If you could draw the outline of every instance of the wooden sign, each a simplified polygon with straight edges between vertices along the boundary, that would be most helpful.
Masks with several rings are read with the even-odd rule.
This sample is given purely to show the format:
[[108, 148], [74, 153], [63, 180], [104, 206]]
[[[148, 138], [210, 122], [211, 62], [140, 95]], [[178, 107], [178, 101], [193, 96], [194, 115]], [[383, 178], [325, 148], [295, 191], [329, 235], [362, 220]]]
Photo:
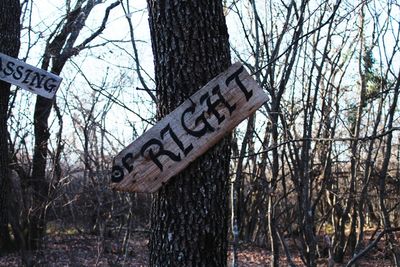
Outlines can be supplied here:
[[25, 62], [16, 59], [1, 53], [0, 54], [0, 80], [6, 81], [19, 87], [47, 98], [53, 98], [61, 82], [62, 78], [56, 75], [43, 70], [25, 63]]
[[114, 164], [112, 170], [112, 180], [111, 187], [116, 190], [142, 192], [155, 192], [173, 176], [180, 172], [193, 161], [218, 142], [222, 137], [255, 111], [268, 100], [267, 96], [256, 82], [248, 73], [240, 63], [236, 63], [208, 83], [155, 125], [118, 154], [114, 159]]

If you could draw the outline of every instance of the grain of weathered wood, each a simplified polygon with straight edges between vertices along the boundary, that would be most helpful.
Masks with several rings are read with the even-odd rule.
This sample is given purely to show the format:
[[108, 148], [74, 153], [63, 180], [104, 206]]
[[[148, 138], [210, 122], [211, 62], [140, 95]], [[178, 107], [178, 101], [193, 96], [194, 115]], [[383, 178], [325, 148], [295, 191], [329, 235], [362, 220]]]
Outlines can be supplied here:
[[4, 54], [0, 53], [0, 80], [2, 80], [20, 87], [31, 92], [42, 96], [50, 99], [53, 98], [62, 80], [59, 76], [36, 67], [29, 65], [24, 62]]
[[145, 133], [128, 146], [115, 157], [111, 185], [113, 189], [124, 191], [153, 192], [157, 190], [173, 176], [182, 170], [198, 157], [204, 153], [248, 116], [254, 112], [264, 103], [268, 100], [267, 96], [256, 82], [248, 73], [240, 63], [236, 63], [227, 70], [213, 79]]

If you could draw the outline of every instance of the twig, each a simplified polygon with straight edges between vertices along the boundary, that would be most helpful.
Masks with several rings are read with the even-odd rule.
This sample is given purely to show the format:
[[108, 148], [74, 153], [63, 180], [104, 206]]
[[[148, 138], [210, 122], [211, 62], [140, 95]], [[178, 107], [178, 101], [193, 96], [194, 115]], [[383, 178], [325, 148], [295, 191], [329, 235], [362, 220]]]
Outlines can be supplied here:
[[400, 227], [395, 227], [397, 228], [393, 228], [385, 229], [379, 234], [375, 240], [371, 243], [363, 250], [359, 253], [353, 256], [353, 257], [346, 265], [346, 267], [350, 267], [351, 266], [363, 256], [367, 253], [375, 246], [385, 234], [391, 232], [400, 231]]
[[297, 267], [297, 266], [293, 261], [288, 247], [286, 242], [283, 237], [279, 229], [278, 230], [276, 226], [275, 229], [277, 232], [278, 237], [284, 249], [284, 251], [286, 255], [288, 263], [290, 267]]
[[[379, 139], [395, 131], [400, 131], [400, 127], [393, 127], [382, 133], [381, 134], [375, 135], [356, 138], [352, 137], [342, 138], [304, 138], [288, 140], [278, 144], [276, 146], [272, 146], [262, 151], [245, 155], [243, 156], [245, 157], [249, 157], [267, 153], [279, 147], [286, 145], [290, 143], [309, 141], [314, 142], [323, 142], [321, 141], [330, 142], [346, 142], [353, 141], [357, 140], [363, 142], [370, 140]], [[237, 156], [235, 157], [230, 157], [233, 159], [237, 159], [241, 156]]]

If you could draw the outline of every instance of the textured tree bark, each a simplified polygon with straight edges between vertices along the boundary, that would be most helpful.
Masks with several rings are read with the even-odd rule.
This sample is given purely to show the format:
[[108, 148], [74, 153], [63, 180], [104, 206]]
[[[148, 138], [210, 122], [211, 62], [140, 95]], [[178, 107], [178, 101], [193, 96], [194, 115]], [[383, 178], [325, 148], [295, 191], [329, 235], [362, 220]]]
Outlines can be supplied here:
[[[10, 84], [2, 81], [0, 81], [0, 160], [0, 253], [11, 249], [12, 244], [8, 226], [9, 221], [8, 202], [8, 192], [10, 192], [10, 182], [9, 177], [10, 173], [9, 164], [10, 160], [9, 156], [8, 145], [7, 115], [10, 90]], [[1, 0], [0, 5], [0, 52], [8, 55], [17, 58], [20, 46], [20, 4], [18, 0]]]
[[[208, 152], [194, 162], [180, 174], [170, 180], [155, 196], [152, 212], [152, 233], [150, 239], [150, 266], [226, 266], [227, 247], [228, 203], [228, 178], [230, 151], [230, 137], [226, 137]], [[216, 75], [228, 68], [230, 64], [230, 58], [228, 36], [223, 10], [222, 1], [214, 1], [148, 0], [149, 18], [155, 66], [155, 73], [158, 102], [157, 110], [159, 119], [173, 110], [182, 102]]]

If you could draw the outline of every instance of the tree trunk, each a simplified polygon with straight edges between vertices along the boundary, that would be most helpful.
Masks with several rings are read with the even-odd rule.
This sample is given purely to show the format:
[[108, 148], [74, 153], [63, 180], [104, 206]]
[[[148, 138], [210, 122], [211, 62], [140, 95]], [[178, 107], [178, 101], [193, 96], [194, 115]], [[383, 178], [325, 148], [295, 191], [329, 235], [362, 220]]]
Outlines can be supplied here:
[[34, 195], [32, 205], [34, 212], [30, 213], [29, 219], [28, 242], [29, 250], [34, 250], [40, 248], [42, 239], [45, 233], [46, 224], [44, 219], [48, 188], [48, 182], [45, 178], [46, 170], [47, 148], [49, 136], [48, 121], [52, 106], [54, 100], [45, 98], [41, 96], [37, 96], [37, 100], [35, 105], [34, 122], [35, 146], [34, 149], [32, 175], [28, 185], [33, 188]]
[[[9, 219], [8, 215], [11, 214], [8, 210], [8, 192], [10, 192], [10, 186], [9, 173], [10, 175], [9, 164], [10, 160], [9, 156], [8, 143], [7, 116], [10, 91], [10, 84], [2, 81], [0, 81], [0, 161], [0, 253], [12, 249], [11, 237], [8, 229]], [[0, 3], [0, 52], [8, 55], [17, 58], [20, 46], [20, 4], [18, 0], [2, 0]]]
[[[49, 183], [46, 177], [46, 166], [48, 150], [49, 133], [48, 120], [53, 106], [56, 102], [56, 96], [52, 99], [48, 99], [41, 96], [37, 96], [34, 115], [34, 127], [35, 141], [34, 154], [32, 162], [32, 176], [28, 184], [34, 193], [32, 197], [34, 210], [29, 217], [29, 229], [28, 244], [30, 249], [35, 249], [40, 248], [42, 239], [45, 233], [46, 223], [45, 218], [46, 208], [49, 196], [48, 192], [49, 188]], [[50, 70], [53, 74], [60, 75], [67, 61], [73, 56], [78, 55], [80, 51], [86, 47], [90, 42], [103, 32], [106, 26], [110, 11], [114, 8], [119, 5], [118, 1], [111, 4], [106, 9], [101, 26], [80, 44], [75, 46], [74, 45], [79, 36], [87, 18], [94, 7], [103, 2], [87, 0], [88, 1], [78, 1], [73, 10], [66, 14], [67, 18], [61, 28], [57, 27], [48, 40], [43, 57], [41, 68], [45, 70]]]
[[[228, 191], [229, 187], [228, 178], [231, 137], [226, 137], [208, 152], [189, 165], [187, 169], [169, 181], [155, 196], [152, 212], [152, 232], [150, 240], [150, 266], [226, 266], [227, 260]], [[173, 110], [182, 102], [230, 65], [230, 60], [228, 36], [223, 10], [222, 1], [212, 1], [148, 0], [149, 19], [155, 66], [155, 73], [158, 102], [157, 110], [159, 119]]]
[[[379, 173], [379, 204], [381, 209], [384, 229], [392, 229], [392, 224], [390, 220], [390, 216], [389, 211], [387, 207], [386, 200], [388, 192], [386, 186], [387, 188], [387, 178], [389, 170], [390, 159], [392, 155], [392, 147], [393, 133], [389, 132], [387, 139], [387, 144], [385, 150], [382, 167]], [[394, 88], [394, 92], [393, 101], [389, 109], [388, 116], [388, 122], [386, 127], [388, 131], [393, 130], [393, 124], [395, 116], [399, 98], [400, 92], [400, 73], [399, 71]], [[395, 235], [391, 230], [387, 235], [388, 242], [388, 246], [392, 255], [393, 266], [400, 267], [400, 253]]]
[[[34, 195], [32, 198], [32, 205], [34, 208], [34, 212], [31, 212], [29, 217], [28, 236], [27, 242], [30, 250], [39, 249], [42, 244], [42, 240], [45, 234], [46, 226], [45, 215], [46, 211], [45, 206], [47, 205], [48, 197], [49, 183], [46, 177], [46, 168], [48, 149], [48, 141], [50, 136], [48, 124], [48, 119], [51, 113], [51, 110], [57, 98], [50, 99], [37, 95], [34, 114], [34, 130], [35, 140], [34, 153], [32, 161], [32, 173], [31, 178], [28, 184], [32, 188]], [[51, 71], [53, 74], [60, 75], [62, 69], [65, 64], [67, 59], [60, 60], [58, 58], [53, 60], [53, 64]], [[45, 59], [42, 65], [42, 69], [48, 70], [48, 63]]]

